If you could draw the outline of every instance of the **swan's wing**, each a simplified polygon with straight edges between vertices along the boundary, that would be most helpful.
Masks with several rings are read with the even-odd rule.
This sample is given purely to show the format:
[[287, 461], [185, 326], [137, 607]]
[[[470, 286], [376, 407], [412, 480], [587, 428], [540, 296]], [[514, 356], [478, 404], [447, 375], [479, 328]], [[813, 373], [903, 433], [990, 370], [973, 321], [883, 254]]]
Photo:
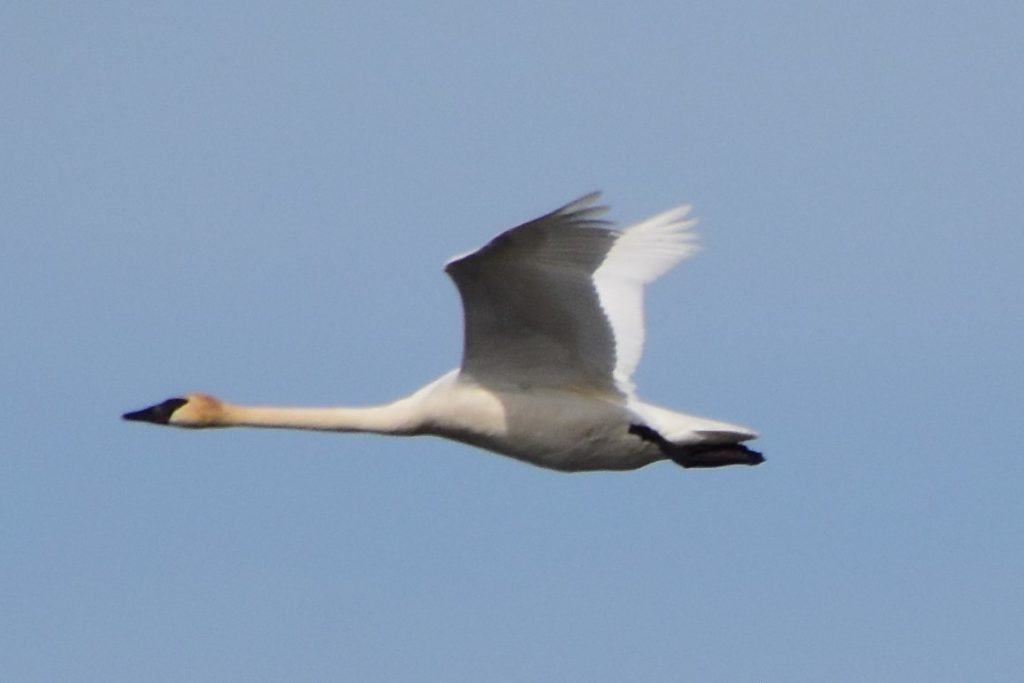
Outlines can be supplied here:
[[643, 287], [664, 274], [680, 262], [696, 253], [699, 249], [695, 227], [698, 220], [688, 217], [691, 209], [690, 205], [681, 205], [628, 227], [618, 235], [614, 244], [593, 276], [594, 285], [600, 303], [613, 331], [617, 350], [614, 378], [616, 384], [626, 395], [633, 392], [631, 378], [641, 358], [644, 341]]
[[619, 232], [609, 229], [609, 223], [598, 218], [607, 208], [593, 205], [600, 196], [595, 192], [532, 221], [505, 232], [477, 251], [449, 262], [445, 269], [457, 286], [463, 302], [465, 334], [461, 373], [480, 383], [561, 388], [631, 394], [630, 378], [642, 354], [643, 336], [642, 288], [696, 250], [694, 233], [689, 230], [696, 222], [684, 219], [690, 207], [679, 207]]

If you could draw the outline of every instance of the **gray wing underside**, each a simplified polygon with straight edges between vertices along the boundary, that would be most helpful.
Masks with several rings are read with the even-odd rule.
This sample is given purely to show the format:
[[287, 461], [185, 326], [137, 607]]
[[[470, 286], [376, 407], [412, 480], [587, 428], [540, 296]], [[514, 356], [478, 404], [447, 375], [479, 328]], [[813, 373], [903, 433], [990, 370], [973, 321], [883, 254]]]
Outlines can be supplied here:
[[608, 223], [598, 218], [607, 208], [594, 205], [600, 195], [593, 192], [535, 220], [506, 231], [475, 252], [449, 262], [445, 269], [460, 291], [464, 312], [464, 346], [461, 373], [482, 384], [569, 388], [620, 393], [613, 378], [616, 361], [615, 342], [611, 325], [600, 302], [592, 277], [621, 233], [608, 229]]

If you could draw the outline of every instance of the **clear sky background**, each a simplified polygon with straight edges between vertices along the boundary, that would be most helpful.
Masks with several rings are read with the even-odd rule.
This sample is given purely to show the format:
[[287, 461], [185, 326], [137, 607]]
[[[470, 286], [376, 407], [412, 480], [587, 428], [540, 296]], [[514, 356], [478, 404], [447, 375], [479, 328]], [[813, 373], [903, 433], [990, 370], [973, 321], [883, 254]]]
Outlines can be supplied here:
[[[1022, 417], [1024, 402], [1024, 133], [1024, 11], [1020, 2], [733, 3], [729, 2], [315, 3], [12, 3], [0, 7], [0, 230], [0, 435], [0, 677], [8, 681], [627, 681], [1012, 681], [1024, 670], [1024, 523]], [[557, 474], [443, 440], [231, 430], [195, 433], [122, 423], [119, 414], [194, 389], [242, 402], [363, 405], [398, 397], [459, 363], [461, 308], [441, 264], [511, 226], [597, 188], [625, 223], [687, 201], [695, 205], [705, 249], [648, 291], [648, 349], [637, 376], [642, 396], [659, 403], [756, 427], [767, 462], [759, 467], [689, 472], [665, 462], [631, 473]]]

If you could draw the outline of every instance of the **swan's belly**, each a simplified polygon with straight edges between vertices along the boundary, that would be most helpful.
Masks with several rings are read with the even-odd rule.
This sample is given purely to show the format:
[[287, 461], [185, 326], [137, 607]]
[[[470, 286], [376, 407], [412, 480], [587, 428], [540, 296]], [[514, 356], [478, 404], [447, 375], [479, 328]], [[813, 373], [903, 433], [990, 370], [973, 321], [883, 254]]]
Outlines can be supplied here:
[[548, 442], [530, 444], [522, 442], [514, 443], [503, 441], [472, 444], [545, 468], [567, 472], [610, 470], [633, 470], [665, 458], [659, 450], [648, 443], [627, 443], [625, 439], [612, 442], [602, 437], [596, 438], [586, 433], [579, 433], [579, 438], [565, 443], [555, 444]]
[[644, 466], [664, 457], [657, 446], [629, 432], [632, 415], [620, 405], [610, 400], [554, 390], [532, 390], [528, 392], [501, 392], [474, 386], [456, 385], [443, 402], [444, 409], [437, 411], [424, 431], [499, 453], [543, 467], [562, 471], [627, 470]]

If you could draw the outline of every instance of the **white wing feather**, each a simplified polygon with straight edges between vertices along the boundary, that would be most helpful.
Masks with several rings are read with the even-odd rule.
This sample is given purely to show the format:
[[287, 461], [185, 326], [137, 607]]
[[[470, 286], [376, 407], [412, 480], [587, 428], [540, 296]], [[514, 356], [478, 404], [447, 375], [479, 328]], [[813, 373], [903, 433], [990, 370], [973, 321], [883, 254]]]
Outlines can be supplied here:
[[657, 215], [627, 228], [617, 239], [593, 277], [601, 305], [611, 324], [616, 346], [615, 383], [627, 396], [633, 393], [632, 376], [642, 355], [645, 328], [643, 306], [643, 287], [665, 273], [680, 262], [698, 251], [697, 236], [692, 229], [697, 223], [697, 219], [686, 219], [692, 207], [684, 205]]

